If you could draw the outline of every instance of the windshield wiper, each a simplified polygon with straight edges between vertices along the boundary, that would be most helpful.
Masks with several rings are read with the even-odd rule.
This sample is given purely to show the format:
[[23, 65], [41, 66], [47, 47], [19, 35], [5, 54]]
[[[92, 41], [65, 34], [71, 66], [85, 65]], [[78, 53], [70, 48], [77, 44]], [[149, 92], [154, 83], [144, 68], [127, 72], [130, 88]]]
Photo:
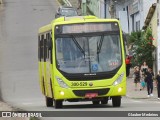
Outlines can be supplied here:
[[102, 44], [104, 39], [104, 35], [103, 36], [102, 34], [99, 44], [97, 40], [97, 53], [98, 55], [101, 51]]
[[81, 46], [79, 44], [76, 39], [72, 34], [71, 37], [72, 35], [72, 39], [75, 44], [83, 54], [85, 58], [85, 52]]
[[98, 61], [99, 63], [99, 54], [101, 51], [102, 44], [104, 39], [104, 35], [102, 35], [99, 43], [97, 40], [97, 49]]

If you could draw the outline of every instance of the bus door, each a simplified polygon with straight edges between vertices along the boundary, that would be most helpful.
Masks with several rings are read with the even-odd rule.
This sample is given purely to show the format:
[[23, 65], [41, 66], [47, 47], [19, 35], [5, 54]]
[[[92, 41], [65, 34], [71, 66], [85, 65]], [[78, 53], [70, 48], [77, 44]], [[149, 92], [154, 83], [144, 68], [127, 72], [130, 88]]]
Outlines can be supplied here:
[[51, 78], [52, 78], [51, 74], [52, 76], [52, 54], [51, 43], [52, 45], [51, 38], [51, 33], [47, 33], [46, 35], [45, 48], [45, 54], [46, 68], [46, 76], [47, 86], [48, 92], [47, 90], [48, 96], [48, 97], [53, 98], [53, 91], [52, 84], [53, 86], [52, 82], [53, 83]]

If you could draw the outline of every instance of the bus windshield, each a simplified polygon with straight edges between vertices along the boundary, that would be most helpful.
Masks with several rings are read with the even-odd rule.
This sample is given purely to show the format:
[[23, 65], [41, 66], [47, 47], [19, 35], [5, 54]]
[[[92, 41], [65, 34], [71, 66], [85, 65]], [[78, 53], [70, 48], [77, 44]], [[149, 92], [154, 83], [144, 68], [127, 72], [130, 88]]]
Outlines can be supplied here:
[[95, 73], [112, 71], [119, 67], [122, 63], [121, 48], [120, 42], [120, 38], [119, 34], [108, 34], [87, 36], [81, 34], [80, 36], [76, 35], [77, 36], [72, 35], [58, 37], [56, 39], [56, 55], [57, 65], [58, 69], [66, 73]]

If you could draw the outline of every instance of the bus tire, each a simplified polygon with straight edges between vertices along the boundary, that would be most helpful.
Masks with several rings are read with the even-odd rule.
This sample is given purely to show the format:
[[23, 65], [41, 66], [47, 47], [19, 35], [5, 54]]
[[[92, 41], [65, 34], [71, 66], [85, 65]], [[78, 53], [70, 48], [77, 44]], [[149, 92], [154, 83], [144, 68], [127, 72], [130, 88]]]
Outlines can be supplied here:
[[61, 100], [54, 100], [54, 105], [55, 109], [60, 108], [62, 108], [63, 104], [62, 105], [63, 101]]
[[100, 102], [101, 101], [92, 101], [93, 105], [98, 105]]
[[120, 107], [121, 105], [121, 96], [113, 96], [112, 99], [112, 103], [113, 107]]
[[46, 106], [48, 107], [52, 107], [53, 105], [53, 99], [49, 97], [46, 96]]

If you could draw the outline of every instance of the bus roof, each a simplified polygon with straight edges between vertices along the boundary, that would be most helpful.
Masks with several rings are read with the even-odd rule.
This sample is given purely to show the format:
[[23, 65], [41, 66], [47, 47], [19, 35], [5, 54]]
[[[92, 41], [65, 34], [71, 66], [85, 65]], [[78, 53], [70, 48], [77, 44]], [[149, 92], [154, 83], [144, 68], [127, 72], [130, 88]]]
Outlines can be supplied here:
[[46, 25], [40, 28], [38, 32], [39, 34], [42, 33], [50, 31], [52, 29], [51, 24], [47, 24], [49, 25]]
[[105, 21], [112, 22], [118, 22], [118, 20], [116, 19], [109, 19], [99, 18], [95, 16], [90, 15], [88, 16], [79, 16], [65, 17], [64, 16], [56, 19], [51, 22], [53, 23], [57, 23], [66, 22], [67, 23], [72, 22], [70, 23], [75, 22], [95, 22], [93, 21], [97, 22], [99, 21], [100, 22], [104, 21], [107, 22]]
[[78, 23], [91, 22], [107, 22], [105, 21], [110, 22], [118, 22], [119, 24], [119, 20], [115, 19], [109, 19], [99, 18], [95, 16], [90, 15], [88, 16], [80, 16], [66, 17], [62, 16], [64, 17], [60, 17], [52, 21], [51, 24], [46, 25], [40, 28], [38, 32], [39, 34], [42, 33], [50, 31], [52, 28], [52, 24], [67, 24], [76, 23], [80, 22]]

